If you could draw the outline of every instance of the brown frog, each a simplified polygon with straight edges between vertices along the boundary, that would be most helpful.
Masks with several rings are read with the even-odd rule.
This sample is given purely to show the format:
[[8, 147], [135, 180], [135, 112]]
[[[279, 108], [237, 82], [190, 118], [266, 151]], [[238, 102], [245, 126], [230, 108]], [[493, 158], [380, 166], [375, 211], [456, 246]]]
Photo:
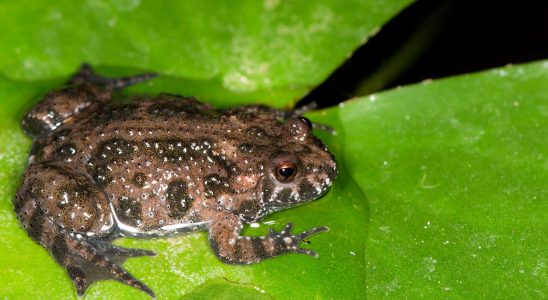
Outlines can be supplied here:
[[14, 201], [17, 216], [30, 237], [47, 249], [59, 264], [65, 268], [80, 296], [96, 280], [113, 279], [139, 289], [154, 297], [153, 291], [126, 271], [121, 265], [127, 258], [155, 255], [149, 250], [123, 248], [112, 244], [114, 239], [124, 236], [144, 238], [166, 236], [199, 230], [208, 231], [211, 248], [222, 262], [234, 264], [250, 264], [286, 253], [301, 253], [317, 256], [314, 251], [298, 247], [301, 241], [314, 234], [325, 231], [328, 227], [316, 227], [298, 234], [291, 233], [292, 224], [288, 224], [279, 232], [270, 229], [268, 236], [252, 237], [239, 235], [244, 224], [258, 221], [271, 213], [316, 199], [326, 192], [337, 176], [337, 165], [334, 157], [312, 133], [311, 122], [290, 112], [259, 106], [246, 106], [220, 110], [190, 98], [167, 94], [152, 97], [136, 96], [113, 100], [119, 89], [152, 78], [152, 74], [113, 79], [99, 77], [87, 66], [83, 66], [65, 88], [49, 93], [23, 118], [22, 127], [34, 140], [27, 169]]

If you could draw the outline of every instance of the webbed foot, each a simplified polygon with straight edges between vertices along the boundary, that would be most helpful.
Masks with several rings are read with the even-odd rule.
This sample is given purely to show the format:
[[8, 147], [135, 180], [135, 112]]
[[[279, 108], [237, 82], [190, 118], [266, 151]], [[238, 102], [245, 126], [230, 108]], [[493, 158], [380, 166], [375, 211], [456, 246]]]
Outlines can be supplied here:
[[66, 269], [69, 276], [75, 285], [78, 296], [82, 296], [92, 283], [99, 280], [107, 280], [112, 279], [139, 289], [143, 291], [155, 299], [155, 293], [143, 283], [135, 278], [121, 266], [125, 260], [132, 257], [149, 256], [155, 256], [154, 252], [148, 250], [123, 248], [118, 246], [112, 245], [109, 241], [77, 239], [71, 237], [66, 241], [67, 253], [55, 253], [63, 256], [57, 257]]

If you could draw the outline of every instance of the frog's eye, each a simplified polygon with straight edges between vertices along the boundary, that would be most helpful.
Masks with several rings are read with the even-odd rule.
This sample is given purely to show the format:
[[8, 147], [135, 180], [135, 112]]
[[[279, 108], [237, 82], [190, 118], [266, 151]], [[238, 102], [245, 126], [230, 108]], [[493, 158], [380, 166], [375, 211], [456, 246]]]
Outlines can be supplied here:
[[289, 182], [294, 179], [295, 176], [297, 172], [297, 166], [292, 162], [286, 161], [288, 162], [283, 162], [277, 165], [275, 172], [275, 176], [277, 180], [283, 183], [285, 183]]
[[300, 116], [302, 117], [298, 117], [299, 120], [306, 124], [309, 129], [312, 129], [312, 123], [308, 118], [304, 117]]

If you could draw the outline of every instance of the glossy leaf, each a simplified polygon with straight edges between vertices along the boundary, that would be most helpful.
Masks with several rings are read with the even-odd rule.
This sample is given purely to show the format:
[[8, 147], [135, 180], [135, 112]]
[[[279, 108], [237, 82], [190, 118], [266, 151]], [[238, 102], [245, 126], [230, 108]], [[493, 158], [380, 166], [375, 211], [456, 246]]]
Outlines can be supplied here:
[[[154, 289], [159, 299], [224, 297], [248, 299], [293, 298], [443, 298], [546, 297], [548, 277], [546, 254], [548, 147], [545, 136], [547, 126], [548, 64], [540, 62], [408, 87], [352, 101], [338, 107], [310, 115], [313, 120], [333, 126], [338, 135], [318, 133], [337, 156], [343, 170], [333, 189], [321, 200], [271, 216], [258, 228], [249, 228], [245, 234], [262, 235], [270, 225], [279, 229], [287, 222], [295, 222], [297, 231], [320, 225], [328, 225], [332, 231], [312, 237], [310, 247], [321, 254], [319, 259], [292, 254], [252, 266], [229, 266], [218, 261], [209, 249], [204, 233], [159, 240], [119, 240], [120, 245], [153, 249], [159, 256], [127, 260], [124, 266]], [[88, 1], [51, 4], [21, 1], [0, 3], [0, 23], [11, 29], [0, 36], [0, 122], [0, 267], [0, 296], [11, 299], [36, 298], [75, 298], [75, 292], [66, 274], [42, 248], [31, 241], [17, 223], [11, 202], [31, 144], [18, 127], [23, 113], [41, 94], [58, 86], [84, 60], [104, 67], [100, 70], [113, 74], [150, 70], [166, 75], [129, 91], [155, 93], [165, 91], [193, 95], [219, 105], [260, 102], [280, 107], [291, 103], [325, 78], [365, 37], [405, 5], [406, 1], [317, 2], [313, 5], [277, 1], [245, 2], [240, 6], [192, 2]], [[112, 281], [95, 283], [84, 298], [148, 299], [142, 292]]]
[[[272, 216], [279, 226], [289, 220], [311, 225], [328, 224], [332, 230], [328, 233], [314, 237], [312, 247], [323, 255], [317, 260], [307, 257], [287, 256], [250, 267], [235, 267], [221, 264], [211, 255], [203, 234], [155, 241], [124, 240], [123, 245], [152, 249], [159, 253], [158, 257], [129, 260], [125, 266], [159, 292], [159, 297], [202, 296], [210, 295], [210, 288], [224, 296], [229, 287], [242, 297], [305, 297], [313, 294], [322, 299], [334, 296], [363, 297], [366, 290], [370, 297], [496, 297], [525, 295], [542, 298], [546, 293], [546, 239], [544, 230], [547, 226], [546, 179], [547, 174], [545, 129], [548, 123], [546, 106], [548, 63], [511, 67], [408, 87], [351, 101], [336, 108], [313, 114], [313, 119], [337, 127], [337, 136], [322, 135], [338, 156], [344, 169], [333, 190], [322, 200]], [[70, 281], [41, 248], [33, 244], [18, 227], [11, 211], [11, 203], [5, 199], [13, 193], [14, 181], [20, 171], [28, 143], [17, 130], [2, 131], [2, 145], [11, 145], [11, 149], [2, 149], [2, 179], [2, 245], [8, 245], [0, 259], [10, 283], [2, 287], [5, 295], [20, 296], [51, 294], [66, 297], [71, 296]], [[87, 297], [92, 298], [107, 294], [120, 298], [144, 296], [137, 291], [114, 282], [104, 282], [93, 287]], [[25, 284], [35, 286], [31, 292], [24, 289]], [[360, 246], [367, 236], [367, 251]], [[29, 91], [19, 86], [14, 91]], [[366, 286], [361, 288], [367, 272]], [[251, 233], [264, 232], [262, 227]]]
[[433, 82], [428, 82], [354, 100], [328, 111], [325, 120], [339, 119], [338, 130], [343, 134], [344, 156], [351, 176], [365, 192], [369, 208], [366, 257], [367, 263], [367, 295], [371, 298], [540, 298], [548, 297], [547, 239], [548, 215], [548, 61], [532, 64], [509, 67]]
[[0, 2], [0, 22], [6, 30], [0, 36], [0, 72], [13, 79], [38, 80], [65, 77], [73, 73], [83, 61], [98, 65], [137, 68], [179, 78], [177, 90], [204, 100], [229, 103], [260, 102], [280, 107], [289, 106], [322, 81], [387, 20], [412, 1], [408, 0], [393, 0], [389, 2], [376, 0], [360, 1], [297, 1], [287, 2], [278, 0], [214, 1], [166, 1], [117, 0], [40, 2], [24, 0]]

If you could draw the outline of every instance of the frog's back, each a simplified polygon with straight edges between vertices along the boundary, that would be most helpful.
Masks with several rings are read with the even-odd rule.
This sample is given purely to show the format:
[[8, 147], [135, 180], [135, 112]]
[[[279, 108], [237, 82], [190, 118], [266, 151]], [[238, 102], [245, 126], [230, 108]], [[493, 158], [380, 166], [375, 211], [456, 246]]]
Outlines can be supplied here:
[[243, 174], [239, 161], [256, 164], [251, 157], [244, 157], [250, 146], [266, 148], [271, 141], [269, 135], [278, 134], [279, 126], [274, 126], [276, 119], [266, 113], [259, 122], [253, 117], [220, 111], [190, 98], [164, 94], [153, 98], [137, 97], [128, 102], [113, 103], [94, 113], [61, 127], [50, 135], [41, 150], [41, 158], [46, 161], [62, 160], [66, 163], [72, 163], [79, 172], [85, 174], [101, 187], [110, 200], [118, 222], [125, 225], [131, 235], [152, 234], [160, 228], [181, 224], [192, 223], [199, 207], [205, 201], [223, 194], [229, 198], [246, 189], [231, 181], [234, 174]]

